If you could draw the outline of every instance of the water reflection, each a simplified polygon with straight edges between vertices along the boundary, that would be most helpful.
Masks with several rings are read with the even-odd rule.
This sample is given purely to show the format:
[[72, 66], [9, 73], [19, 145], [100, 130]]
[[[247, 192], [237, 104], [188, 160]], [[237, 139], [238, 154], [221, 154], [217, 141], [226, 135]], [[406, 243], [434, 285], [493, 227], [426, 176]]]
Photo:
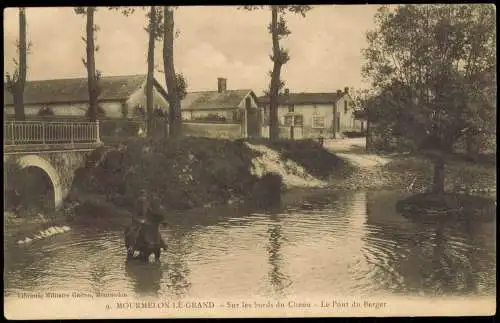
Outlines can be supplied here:
[[134, 290], [137, 295], [144, 296], [157, 296], [161, 289], [161, 281], [163, 276], [164, 268], [161, 263], [152, 263], [146, 264], [140, 261], [133, 259], [135, 260], [127, 260], [125, 264], [127, 277], [130, 279], [134, 286]]
[[282, 272], [282, 268], [284, 264], [281, 248], [283, 238], [282, 227], [279, 219], [279, 215], [274, 212], [270, 214], [270, 228], [268, 229], [269, 239], [267, 248], [268, 258], [268, 262], [270, 266], [269, 279], [275, 293], [279, 296], [284, 296], [284, 289], [289, 286], [292, 282], [289, 277]]
[[[488, 293], [494, 290], [495, 258], [490, 249], [484, 245], [484, 238], [488, 239], [488, 234], [482, 231], [493, 224], [489, 223], [476, 223], [467, 219], [463, 221], [455, 220], [420, 218], [416, 215], [408, 219], [396, 214], [390, 217], [383, 213], [387, 213], [387, 208], [381, 208], [380, 204], [385, 197], [387, 203], [392, 203], [398, 198], [387, 193], [384, 197], [379, 194], [372, 194], [368, 196], [367, 211], [368, 215], [367, 220], [366, 240], [368, 247], [363, 251], [368, 263], [372, 265], [372, 279], [386, 289], [398, 294], [443, 295], [472, 295]], [[485, 272], [489, 272], [488, 279], [478, 276]], [[484, 263], [489, 264], [490, 268], [480, 267]], [[390, 246], [386, 242], [393, 242]]]
[[11, 246], [5, 250], [5, 286], [8, 293], [20, 288], [26, 290], [77, 290], [81, 292], [124, 292], [141, 296], [155, 295], [172, 298], [221, 297], [233, 298], [259, 296], [263, 297], [298, 295], [302, 297], [323, 295], [366, 296], [387, 294], [460, 295], [491, 295], [495, 293], [495, 222], [476, 222], [468, 219], [447, 221], [409, 219], [396, 213], [394, 206], [397, 200], [406, 197], [399, 192], [368, 192], [336, 193], [326, 192], [302, 200], [275, 212], [250, 214], [230, 209], [226, 213], [221, 209], [197, 222], [198, 214], [175, 219], [161, 232], [168, 248], [162, 253], [161, 264], [127, 263], [123, 240], [123, 229], [119, 227], [99, 229], [94, 226], [73, 227], [71, 231], [23, 247]]
[[186, 259], [186, 255], [190, 253], [191, 246], [191, 242], [188, 236], [188, 231], [187, 231], [181, 227], [173, 227], [168, 232], [168, 239], [166, 240], [167, 248], [167, 253], [164, 257], [167, 259], [162, 261], [167, 263], [166, 286], [170, 294], [178, 298], [180, 298], [188, 293], [191, 284], [189, 278], [190, 271]]

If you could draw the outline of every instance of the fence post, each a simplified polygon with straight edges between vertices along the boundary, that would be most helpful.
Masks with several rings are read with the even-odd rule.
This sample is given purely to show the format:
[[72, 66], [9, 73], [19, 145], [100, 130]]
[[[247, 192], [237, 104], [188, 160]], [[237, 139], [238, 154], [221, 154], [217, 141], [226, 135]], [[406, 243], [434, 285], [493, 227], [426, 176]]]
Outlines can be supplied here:
[[45, 144], [45, 122], [42, 121], [42, 143]]
[[70, 136], [71, 144], [73, 144], [74, 138], [73, 139], [74, 135], [74, 123], [70, 123]]
[[14, 146], [15, 142], [15, 137], [14, 128], [15, 130], [14, 126], [14, 122], [11, 122], [11, 129], [12, 143]]
[[96, 138], [95, 138], [97, 143], [99, 143], [101, 141], [100, 138], [100, 124], [99, 120], [96, 120], [96, 126], [95, 124], [96, 130]]

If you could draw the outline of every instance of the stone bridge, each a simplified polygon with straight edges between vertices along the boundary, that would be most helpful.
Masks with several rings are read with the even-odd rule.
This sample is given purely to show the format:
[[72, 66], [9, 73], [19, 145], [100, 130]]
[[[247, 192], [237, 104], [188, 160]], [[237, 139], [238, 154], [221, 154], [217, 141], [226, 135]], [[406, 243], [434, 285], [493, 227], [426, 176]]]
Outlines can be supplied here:
[[99, 134], [99, 124], [95, 122], [49, 122], [33, 121], [21, 122], [4, 122], [4, 165], [11, 163], [17, 163], [21, 169], [32, 167], [38, 168], [47, 174], [52, 183], [54, 194], [54, 208], [59, 209], [70, 190], [74, 179], [76, 170], [85, 165], [88, 154], [102, 145]]

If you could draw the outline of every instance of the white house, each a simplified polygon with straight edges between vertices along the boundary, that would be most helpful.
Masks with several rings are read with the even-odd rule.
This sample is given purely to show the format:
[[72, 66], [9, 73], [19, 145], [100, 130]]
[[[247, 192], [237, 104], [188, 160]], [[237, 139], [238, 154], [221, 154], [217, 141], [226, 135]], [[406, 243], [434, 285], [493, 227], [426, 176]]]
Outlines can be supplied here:
[[[290, 137], [297, 139], [304, 138], [316, 138], [320, 136], [334, 138], [342, 137], [342, 133], [350, 131], [360, 131], [360, 123], [356, 121], [355, 111], [352, 98], [349, 93], [347, 86], [344, 91], [340, 90], [336, 92], [324, 93], [290, 93], [286, 88], [284, 94], [278, 97], [278, 118], [281, 128], [288, 128], [287, 131], [290, 131]], [[259, 97], [259, 101], [264, 110], [264, 124], [268, 126], [269, 120], [269, 105], [270, 101], [268, 96]]]
[[181, 111], [184, 127], [184, 133], [188, 134], [212, 137], [242, 138], [253, 137], [259, 137], [261, 133], [262, 112], [257, 100], [257, 97], [253, 91], [248, 89], [227, 90], [227, 79], [218, 77], [217, 90], [209, 91], [188, 92], [186, 96], [181, 102]]

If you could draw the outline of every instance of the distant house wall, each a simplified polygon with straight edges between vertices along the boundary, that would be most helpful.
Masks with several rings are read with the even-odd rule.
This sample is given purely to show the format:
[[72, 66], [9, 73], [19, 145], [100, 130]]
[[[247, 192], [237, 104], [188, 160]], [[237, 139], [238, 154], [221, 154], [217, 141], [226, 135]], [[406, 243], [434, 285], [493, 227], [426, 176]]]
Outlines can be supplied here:
[[[247, 120], [257, 122], [257, 126], [260, 127], [260, 122], [263, 117], [262, 110], [256, 101], [253, 95], [249, 94], [242, 99], [238, 105], [233, 108], [215, 108], [208, 109], [200, 105], [198, 109], [181, 110], [181, 113], [184, 126], [183, 130], [185, 134], [191, 136], [232, 138], [231, 139], [248, 137], [249, 128], [248, 130]], [[257, 109], [257, 115], [250, 118], [246, 110], [246, 106], [248, 97], [250, 104], [250, 109]], [[261, 130], [258, 128], [256, 136], [260, 135]], [[206, 122], [195, 122], [203, 119]], [[225, 124], [220, 122], [225, 122]]]
[[245, 107], [247, 97], [251, 98], [250, 99], [251, 104], [251, 108], [255, 108], [258, 109], [259, 107], [253, 96], [249, 94], [247, 94], [240, 103], [238, 107], [242, 109], [246, 108]]
[[197, 109], [181, 110], [182, 119], [188, 121], [215, 115], [221, 117], [226, 118], [226, 120], [234, 122], [235, 121], [241, 120], [242, 116], [240, 114], [246, 107], [246, 98], [249, 97], [250, 98], [251, 108], [258, 109], [260, 108], [252, 95], [249, 94], [243, 98], [239, 104], [233, 108], [207, 109], [206, 109], [201, 106]]
[[217, 138], [234, 139], [239, 139], [244, 137], [241, 124], [221, 123], [206, 123], [186, 122], [182, 122], [182, 131], [183, 135], [197, 137]]
[[[342, 132], [360, 130], [361, 125], [356, 123], [354, 117], [354, 110], [351, 106], [351, 97], [345, 95], [335, 103], [327, 104], [294, 104], [293, 107], [289, 105], [279, 105], [278, 112], [278, 119], [281, 127], [288, 127], [292, 124], [296, 126], [300, 125], [300, 121], [294, 116], [301, 116], [302, 121], [301, 130], [296, 130], [293, 138], [316, 138], [320, 136], [333, 137], [333, 129], [336, 128], [336, 134], [340, 135]], [[269, 104], [264, 106], [266, 124], [268, 122], [269, 114]], [[334, 109], [338, 113], [339, 119], [338, 124], [334, 126]], [[283, 130], [279, 130], [283, 135], [290, 136], [290, 131], [286, 132]], [[296, 121], [291, 121], [293, 117]]]
[[[105, 116], [109, 118], [123, 118], [124, 106], [128, 112], [128, 117], [134, 117], [133, 113], [134, 113], [133, 109], [138, 106], [145, 108], [146, 106], [146, 97], [143, 86], [135, 92], [124, 102], [120, 100], [112, 101], [100, 101], [99, 104], [105, 112]], [[84, 102], [64, 102], [66, 103], [38, 104], [25, 104], [25, 112], [26, 116], [37, 116], [41, 107], [47, 107], [51, 109], [55, 116], [85, 117], [88, 107], [88, 103]], [[156, 108], [167, 109], [168, 103], [161, 93], [154, 87], [154, 107]], [[7, 106], [6, 108], [7, 116], [14, 115], [14, 106]]]
[[362, 132], [367, 130], [367, 121], [363, 119], [354, 119], [354, 129], [355, 127], [356, 131], [360, 131]]
[[[279, 126], [279, 138], [282, 139], [291, 139], [291, 132], [290, 127], [283, 126]], [[297, 127], [293, 129], [294, 137], [292, 138], [299, 139], [304, 137], [303, 132], [303, 128]], [[269, 126], [267, 125], [262, 127], [262, 131], [261, 136], [264, 138], [269, 138]]]
[[340, 118], [340, 128], [338, 132], [352, 131], [356, 130], [355, 120], [354, 115], [354, 109], [351, 105], [352, 100], [349, 95], [343, 95], [337, 102], [337, 111]]
[[[39, 112], [42, 107], [47, 107], [51, 109], [55, 116], [81, 117], [85, 116], [88, 109], [88, 103], [55, 103], [53, 104], [29, 104], [25, 105], [25, 113], [27, 117], [33, 116], [37, 116]], [[110, 101], [108, 102], [99, 102], [100, 106], [104, 109], [107, 117], [116, 118], [122, 117], [122, 101]], [[7, 115], [14, 115], [14, 109], [11, 105], [6, 108], [7, 112]]]
[[182, 116], [182, 119], [187, 121], [199, 119], [206, 118], [210, 116], [216, 116], [224, 118], [228, 121], [234, 121], [239, 120], [240, 116], [236, 113], [239, 109], [235, 108], [233, 109], [221, 109], [199, 110], [185, 110], [181, 112]]
[[[145, 83], [143, 83], [140, 88], [133, 93], [126, 101], [129, 115], [134, 112], [132, 111], [135, 107], [139, 107], [146, 108], [147, 101], [147, 97], [145, 91]], [[156, 87], [153, 86], [154, 108], [159, 108], [163, 110], [168, 111], [169, 104], [164, 96], [160, 93]]]

